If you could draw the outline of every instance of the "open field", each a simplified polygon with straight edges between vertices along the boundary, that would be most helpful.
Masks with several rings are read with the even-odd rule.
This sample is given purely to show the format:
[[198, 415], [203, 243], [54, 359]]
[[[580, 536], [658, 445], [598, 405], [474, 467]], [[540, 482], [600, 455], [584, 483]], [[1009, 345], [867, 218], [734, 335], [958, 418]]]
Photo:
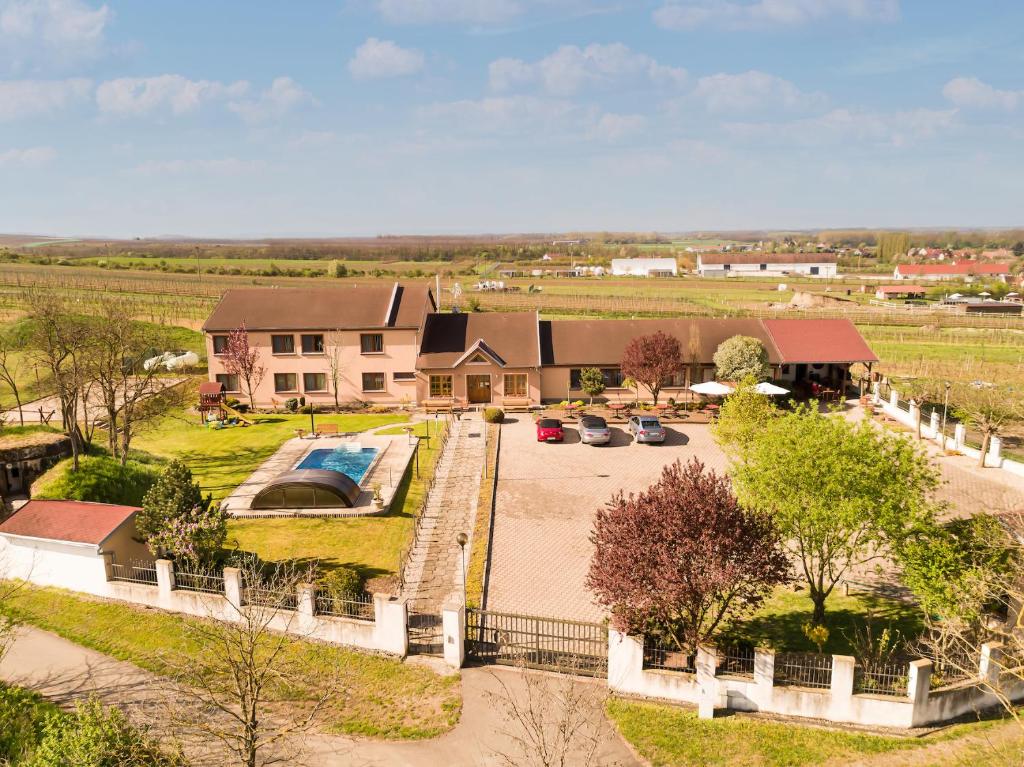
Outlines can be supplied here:
[[[317, 679], [330, 676], [319, 672], [340, 670], [344, 687], [328, 705], [326, 726], [330, 731], [390, 739], [416, 739], [434, 737], [454, 726], [461, 709], [458, 677], [442, 677], [423, 667], [403, 663], [398, 660], [317, 643], [298, 641], [290, 648], [310, 672], [306, 689], [294, 690], [270, 689], [270, 696], [294, 699], [319, 692]], [[139, 609], [125, 604], [77, 595], [56, 588], [22, 588], [9, 603], [9, 612], [19, 620], [56, 633], [71, 641], [132, 663], [159, 675], [169, 670], [167, 658], [186, 658], [197, 651], [183, 632], [185, 625], [198, 620], [150, 609]]]

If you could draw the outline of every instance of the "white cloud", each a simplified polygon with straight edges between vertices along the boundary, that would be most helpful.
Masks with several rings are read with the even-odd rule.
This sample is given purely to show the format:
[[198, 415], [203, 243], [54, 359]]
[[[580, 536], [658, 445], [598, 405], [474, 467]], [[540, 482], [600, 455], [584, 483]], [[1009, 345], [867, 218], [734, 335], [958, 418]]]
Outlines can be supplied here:
[[303, 106], [317, 104], [313, 96], [290, 77], [279, 77], [274, 79], [270, 87], [253, 99], [229, 102], [229, 109], [239, 115], [248, 122], [258, 122], [279, 118], [292, 111]]
[[356, 51], [348, 66], [350, 73], [357, 79], [391, 78], [411, 75], [420, 71], [424, 65], [424, 56], [419, 50], [401, 48], [396, 42], [370, 37]]
[[241, 98], [248, 90], [248, 83], [241, 81], [229, 84], [208, 80], [193, 81], [179, 75], [166, 74], [160, 76], [144, 78], [121, 78], [104, 82], [97, 87], [96, 98], [101, 113], [123, 116], [139, 116], [159, 112], [168, 112], [179, 115], [195, 111], [206, 103]]
[[53, 162], [58, 155], [53, 147], [41, 146], [23, 149], [12, 149], [0, 152], [0, 167], [39, 167]]
[[55, 113], [89, 97], [92, 90], [92, 84], [88, 79], [74, 79], [46, 81], [20, 80], [0, 81], [0, 122]]
[[794, 110], [821, 107], [827, 102], [823, 95], [803, 92], [792, 82], [768, 73], [754, 70], [737, 74], [721, 73], [699, 78], [693, 94], [702, 100], [711, 112], [735, 112], [770, 109]]
[[643, 79], [657, 83], [678, 86], [686, 81], [688, 75], [684, 69], [662, 65], [648, 55], [635, 52], [622, 43], [592, 44], [583, 48], [573, 45], [562, 46], [549, 55], [533, 63], [511, 58], [498, 59], [489, 65], [489, 78], [491, 89], [500, 92], [513, 90], [526, 85], [539, 84], [549, 93], [568, 96], [586, 86]]
[[155, 160], [142, 163], [129, 170], [133, 174], [149, 176], [171, 175], [171, 176], [199, 174], [222, 176], [234, 176], [253, 172], [264, 168], [264, 162], [257, 160], [244, 160], [236, 158], [222, 158], [224, 159]]
[[888, 113], [846, 109], [833, 109], [820, 116], [787, 122], [731, 123], [722, 126], [726, 133], [740, 139], [758, 142], [767, 141], [774, 144], [800, 145], [805, 147], [857, 143], [877, 146], [906, 147], [947, 133], [956, 128], [956, 110], [942, 110], [920, 109]]
[[993, 108], [1011, 111], [1024, 103], [1024, 90], [1004, 90], [998, 89], [976, 78], [958, 77], [948, 82], [943, 89], [943, 94], [946, 99], [956, 106], [969, 108]]
[[28, 62], [43, 64], [54, 62], [67, 63], [96, 55], [102, 46], [105, 30], [113, 15], [107, 5], [92, 6], [79, 0], [0, 0], [0, 55], [16, 68]]
[[399, 24], [423, 24], [443, 22], [452, 23], [489, 24], [505, 22], [521, 14], [524, 9], [523, 4], [515, 0], [376, 0], [377, 10], [386, 21]]
[[478, 100], [464, 100], [434, 104], [418, 109], [418, 117], [430, 121], [436, 121], [450, 130], [455, 129], [468, 132], [509, 134], [526, 131], [563, 129], [582, 116], [579, 107], [567, 101], [520, 95], [511, 96], [491, 97]]
[[673, 30], [687, 30], [706, 25], [741, 28], [769, 25], [799, 25], [832, 17], [863, 22], [888, 22], [898, 19], [900, 7], [899, 0], [755, 0], [751, 2], [741, 2], [734, 0], [671, 0], [653, 13], [655, 23], [662, 28]]
[[633, 114], [627, 115], [612, 113], [604, 113], [587, 132], [588, 137], [613, 142], [642, 131], [647, 126], [647, 118], [642, 115]]

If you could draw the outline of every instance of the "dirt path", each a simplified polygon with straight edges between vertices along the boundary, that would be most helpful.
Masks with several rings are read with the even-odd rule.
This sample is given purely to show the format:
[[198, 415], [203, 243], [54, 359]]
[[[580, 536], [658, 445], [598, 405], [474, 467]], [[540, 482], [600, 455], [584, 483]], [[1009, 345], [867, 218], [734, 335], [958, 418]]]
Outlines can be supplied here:
[[[454, 729], [442, 737], [427, 741], [385, 742], [322, 734], [307, 735], [304, 743], [293, 742], [285, 746], [289, 764], [307, 764], [322, 767], [454, 767], [507, 764], [499, 755], [516, 753], [511, 733], [516, 729], [502, 717], [502, 682], [518, 696], [523, 688], [521, 673], [513, 669], [466, 669], [462, 671], [464, 700], [462, 719]], [[119, 705], [137, 722], [162, 722], [167, 702], [163, 679], [134, 665], [75, 644], [54, 634], [24, 626], [7, 656], [0, 663], [0, 677], [10, 683], [31, 688], [64, 706], [94, 694], [106, 705]], [[638, 764], [611, 726], [606, 726], [595, 764], [628, 767]], [[290, 753], [301, 749], [302, 759], [292, 759]], [[593, 712], [605, 722], [602, 710]], [[578, 684], [601, 684], [590, 680]], [[567, 767], [580, 762], [570, 760]]]

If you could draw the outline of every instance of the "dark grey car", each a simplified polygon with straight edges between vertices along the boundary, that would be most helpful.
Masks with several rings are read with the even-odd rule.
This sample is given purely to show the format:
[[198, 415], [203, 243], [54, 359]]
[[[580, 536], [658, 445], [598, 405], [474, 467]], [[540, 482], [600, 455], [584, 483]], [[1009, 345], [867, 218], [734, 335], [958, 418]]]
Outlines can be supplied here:
[[606, 444], [610, 442], [611, 438], [611, 431], [604, 418], [598, 416], [586, 415], [581, 418], [580, 423], [579, 431], [582, 443], [595, 445]]

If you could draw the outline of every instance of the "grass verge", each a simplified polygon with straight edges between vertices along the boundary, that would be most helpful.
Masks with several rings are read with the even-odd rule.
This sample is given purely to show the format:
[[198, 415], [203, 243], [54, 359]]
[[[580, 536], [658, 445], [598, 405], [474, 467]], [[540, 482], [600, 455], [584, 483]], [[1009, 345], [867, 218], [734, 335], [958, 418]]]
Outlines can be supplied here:
[[[333, 732], [391, 739], [417, 739], [434, 737], [452, 728], [462, 711], [458, 677], [442, 677], [423, 667], [403, 664], [398, 660], [301, 640], [293, 645], [303, 666], [310, 670], [310, 679], [316, 679], [323, 668], [341, 669], [347, 690], [328, 707], [326, 728]], [[167, 673], [166, 657], [189, 657], [199, 651], [183, 634], [185, 624], [199, 620], [84, 596], [52, 588], [21, 589], [6, 606], [15, 619], [56, 633], [71, 641], [128, 662], [157, 674]]]
[[472, 537], [472, 546], [466, 576], [467, 606], [477, 608], [481, 608], [489, 547], [500, 434], [500, 424], [486, 424], [487, 434], [487, 471], [486, 478], [481, 478], [477, 510]]

